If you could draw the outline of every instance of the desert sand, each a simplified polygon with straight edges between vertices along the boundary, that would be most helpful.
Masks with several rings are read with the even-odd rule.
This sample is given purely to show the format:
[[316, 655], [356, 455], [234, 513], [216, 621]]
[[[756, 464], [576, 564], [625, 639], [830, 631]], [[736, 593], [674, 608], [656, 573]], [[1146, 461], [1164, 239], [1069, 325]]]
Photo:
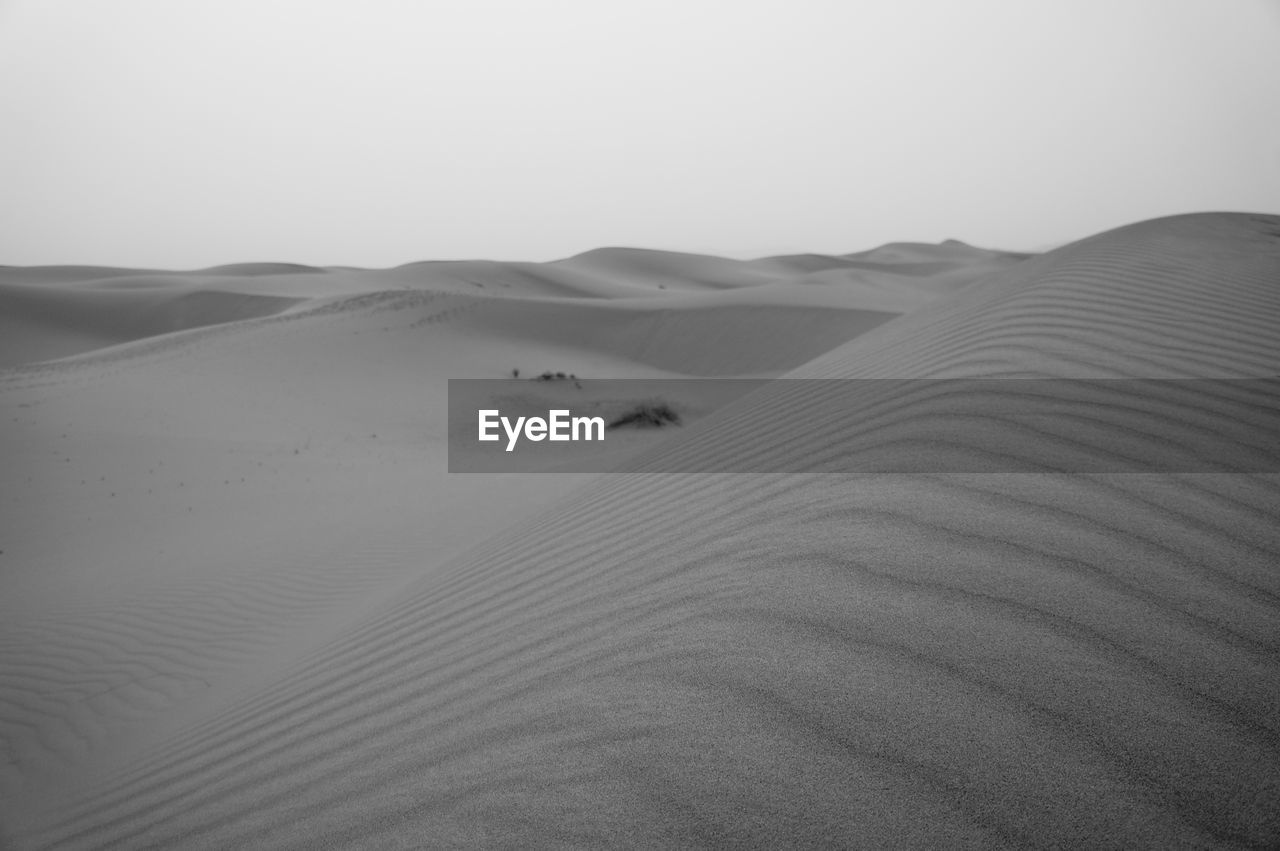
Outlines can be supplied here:
[[[447, 380], [561, 371], [608, 378], [1261, 378], [1280, 375], [1280, 216], [1207, 212], [1137, 223], [1033, 256], [947, 244], [896, 243], [860, 253], [741, 260], [610, 247], [552, 263], [427, 262], [380, 270], [249, 262], [194, 271], [0, 266], [0, 846], [20, 849], [553, 847], [1260, 848], [1280, 846], [1280, 477], [1275, 474], [856, 474], [807, 474], [821, 459], [867, 451], [857, 412], [790, 422], [779, 440], [706, 443], [706, 422], [751, 419], [750, 393], [686, 427], [653, 431], [643, 450], [668, 457], [777, 450], [797, 472], [773, 474], [447, 474], [444, 405]], [[901, 436], [929, 411], [905, 406], [874, 444], [881, 456], [919, 451]], [[1156, 446], [1182, 424], [1177, 416], [1106, 424]], [[959, 425], [936, 453], [966, 453], [979, 435]], [[1105, 430], [1081, 429], [1081, 452], [1106, 453]]]

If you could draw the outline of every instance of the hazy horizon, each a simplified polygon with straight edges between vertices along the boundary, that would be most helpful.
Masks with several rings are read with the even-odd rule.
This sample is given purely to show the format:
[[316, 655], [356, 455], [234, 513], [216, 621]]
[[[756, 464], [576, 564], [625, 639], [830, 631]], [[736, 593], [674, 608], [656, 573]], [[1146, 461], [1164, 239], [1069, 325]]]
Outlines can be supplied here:
[[755, 0], [645, 3], [553, 2], [207, 2], [11, 0], [0, 3], [0, 107], [10, 119], [0, 139], [0, 265], [83, 264], [185, 269], [257, 260], [381, 268], [432, 259], [552, 260], [611, 245], [749, 257], [800, 251], [852, 252], [887, 242], [955, 239], [989, 248], [1037, 251], [1137, 220], [1199, 210], [1275, 211], [1280, 194], [1280, 4], [1272, 0], [1134, 0], [1039, 4], [992, 0], [964, 4]]

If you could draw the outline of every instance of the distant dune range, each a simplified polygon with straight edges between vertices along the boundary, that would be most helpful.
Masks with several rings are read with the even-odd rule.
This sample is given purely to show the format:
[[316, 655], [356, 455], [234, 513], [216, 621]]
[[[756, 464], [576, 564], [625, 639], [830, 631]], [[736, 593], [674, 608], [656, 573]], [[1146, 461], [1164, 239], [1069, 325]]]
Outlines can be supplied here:
[[[203, 293], [211, 322], [130, 327], [120, 344], [41, 363], [40, 332], [5, 348], [0, 382], [0, 818], [15, 848], [620, 847], [908, 847], [1269, 848], [1280, 842], [1280, 476], [1257, 474], [1067, 474], [452, 476], [444, 475], [444, 379], [560, 369], [591, 377], [738, 375], [839, 378], [1047, 377], [1242, 378], [1280, 376], [1280, 216], [1206, 213], [1133, 224], [1034, 257], [906, 242], [844, 257], [801, 256], [745, 261], [610, 248], [551, 264], [426, 263], [379, 271], [224, 267], [192, 273], [59, 274], [0, 269], [5, 322], [88, 338], [78, 312], [106, 292], [163, 301]], [[796, 462], [867, 450], [857, 417], [793, 417], [774, 441], [750, 426], [762, 399], [748, 395], [686, 428], [656, 435], [650, 453], [785, 452]], [[1137, 416], [1076, 434], [1079, 452], [1105, 455], [1117, 427], [1136, 445], [1161, 443], [1182, 424]], [[939, 458], [973, 451], [981, 433], [962, 425], [932, 448]], [[929, 417], [929, 405], [884, 408], [904, 435]], [[888, 429], [876, 452], [919, 452]], [[160, 286], [110, 287], [119, 276]]]

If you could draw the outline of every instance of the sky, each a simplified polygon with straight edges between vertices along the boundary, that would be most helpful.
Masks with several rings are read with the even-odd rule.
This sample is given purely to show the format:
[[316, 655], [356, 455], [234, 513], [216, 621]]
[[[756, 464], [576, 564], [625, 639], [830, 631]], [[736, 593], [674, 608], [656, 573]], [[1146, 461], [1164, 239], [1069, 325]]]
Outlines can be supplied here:
[[748, 257], [802, 251], [846, 253], [893, 241], [959, 240], [988, 247], [1036, 251], [1144, 218], [1201, 210], [1280, 211], [1280, 0], [289, 0], [0, 0], [0, 265], [91, 264], [181, 269], [254, 260], [379, 267], [427, 259], [551, 260], [601, 246], [622, 245]]

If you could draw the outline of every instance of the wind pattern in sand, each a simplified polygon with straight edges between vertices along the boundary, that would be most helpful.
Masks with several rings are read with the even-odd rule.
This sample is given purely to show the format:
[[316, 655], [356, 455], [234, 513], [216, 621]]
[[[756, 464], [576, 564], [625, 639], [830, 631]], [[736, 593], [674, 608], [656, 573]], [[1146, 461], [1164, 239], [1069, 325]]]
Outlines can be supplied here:
[[[247, 569], [221, 591], [192, 583], [162, 598], [121, 593], [110, 607], [5, 631], [0, 666], [0, 724], [11, 765], [58, 741], [42, 714], [74, 729], [180, 697], [144, 696], [144, 676], [155, 674], [173, 690], [278, 644], [273, 631], [308, 638], [249, 688], [219, 692], [221, 702], [115, 762], [11, 831], [20, 848], [617, 847], [1270, 848], [1280, 840], [1280, 478], [1264, 474], [699, 474], [611, 475], [564, 485], [537, 511], [482, 539], [431, 555], [430, 505], [372, 499], [377, 521]], [[1144, 222], [987, 270], [970, 282], [837, 337], [862, 308], [816, 307], [825, 354], [812, 354], [801, 313], [776, 322], [784, 343], [716, 335], [716, 310], [768, 312], [749, 303], [751, 287], [696, 290], [703, 303], [669, 322], [649, 310], [634, 321], [660, 324], [682, 351], [657, 355], [619, 332], [600, 361], [670, 369], [683, 357], [691, 374], [718, 374], [760, 349], [748, 371], [811, 378], [1262, 378], [1280, 375], [1280, 216], [1205, 214]], [[358, 428], [330, 405], [375, 412], [408, 435], [414, 408], [401, 397], [429, 356], [441, 371], [466, 359], [458, 338], [426, 343], [420, 322], [448, 300], [468, 306], [438, 324], [511, 340], [518, 303], [476, 291], [255, 320], [234, 333], [208, 329], [201, 359], [183, 359], [180, 334], [171, 358], [81, 364], [50, 386], [17, 369], [10, 397], [52, 407], [93, 394], [90, 377], [124, 387], [170, 369], [235, 405], [264, 399], [227, 376], [251, 374], [266, 388], [300, 377], [303, 397], [291, 406], [249, 405], [245, 442], [301, 411]], [[604, 296], [537, 295], [524, 336], [557, 353], [608, 346], [569, 318], [613, 310]], [[862, 449], [852, 410], [847, 429], [816, 417], [776, 447], [801, 461]], [[84, 716], [53, 690], [84, 698], [134, 669], [136, 695]], [[639, 286], [631, 255], [578, 263], [598, 288]], [[736, 452], [734, 444], [700, 445], [697, 426], [652, 448], [654, 453]], [[440, 456], [427, 438], [379, 458], [387, 471]], [[294, 345], [313, 348], [325, 378], [307, 379], [306, 358], [282, 364], [265, 357]], [[1131, 440], [1163, 441], [1160, 425], [1137, 417]], [[977, 435], [959, 427], [939, 452], [964, 453]], [[916, 451], [888, 430], [876, 452]], [[350, 616], [327, 621], [322, 611], [345, 598]], [[750, 395], [712, 417], [751, 412]], [[740, 448], [763, 445], [744, 431]]]

